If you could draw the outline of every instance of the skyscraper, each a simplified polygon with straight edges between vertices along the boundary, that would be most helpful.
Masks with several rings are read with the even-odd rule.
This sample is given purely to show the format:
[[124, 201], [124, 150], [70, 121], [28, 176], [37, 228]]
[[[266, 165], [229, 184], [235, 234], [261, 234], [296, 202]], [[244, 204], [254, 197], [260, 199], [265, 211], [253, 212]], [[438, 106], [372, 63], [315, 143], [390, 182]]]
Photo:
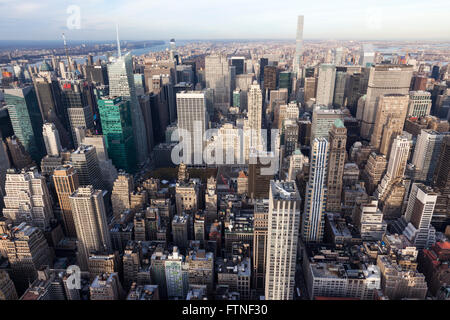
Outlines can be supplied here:
[[73, 217], [72, 209], [70, 203], [69, 196], [78, 189], [79, 185], [78, 175], [76, 171], [72, 165], [68, 164], [59, 167], [54, 170], [53, 176], [53, 180], [55, 187], [58, 199], [59, 205], [61, 209], [65, 232], [68, 237], [75, 238], [77, 237], [75, 225]]
[[255, 202], [254, 211], [254, 226], [253, 249], [253, 287], [257, 290], [261, 291], [265, 289], [266, 265], [267, 243], [268, 234], [269, 212], [269, 201], [266, 199], [262, 199]]
[[296, 39], [296, 46], [295, 55], [293, 63], [293, 68], [294, 72], [297, 74], [297, 78], [300, 74], [300, 67], [302, 63], [301, 58], [303, 51], [303, 34], [304, 16], [299, 14], [297, 22]]
[[183, 151], [183, 156], [186, 164], [199, 164], [203, 163], [203, 151], [204, 145], [203, 140], [203, 136], [207, 127], [208, 117], [206, 109], [206, 100], [204, 92], [188, 91], [184, 91], [176, 94], [177, 103], [178, 125], [178, 129], [187, 131], [185, 132], [190, 135], [191, 141], [184, 146], [188, 149]]
[[254, 81], [249, 90], [248, 95], [248, 120], [250, 132], [250, 148], [255, 148], [260, 151], [261, 143], [262, 143], [261, 139], [262, 119], [262, 94], [260, 86]]
[[327, 211], [333, 211], [340, 212], [341, 208], [342, 178], [343, 178], [344, 166], [346, 158], [346, 149], [347, 131], [342, 120], [336, 120], [330, 131], [329, 138], [329, 161], [327, 177], [327, 187], [328, 191], [327, 202]]
[[412, 160], [412, 165], [413, 163], [415, 169], [414, 180], [424, 182], [432, 181], [433, 176], [439, 156], [441, 150], [441, 146], [443, 139], [445, 135], [441, 133], [428, 129], [422, 129], [420, 134], [417, 139]]
[[99, 190], [95, 190], [92, 186], [88, 186], [79, 188], [69, 197], [78, 240], [78, 255], [80, 268], [85, 271], [88, 269], [88, 261], [90, 253], [109, 253], [112, 248], [111, 240], [107, 222], [103, 196], [103, 191]]
[[365, 139], [369, 140], [372, 134], [374, 128], [378, 107], [378, 100], [380, 96], [387, 94], [397, 94], [408, 95], [412, 76], [413, 67], [408, 65], [384, 65], [371, 66], [368, 87], [365, 102], [362, 106], [362, 110], [358, 112], [361, 123], [361, 136]]
[[330, 108], [333, 104], [334, 91], [336, 78], [336, 69], [335, 65], [329, 64], [321, 64], [319, 68], [319, 73], [317, 85], [316, 100], [316, 104], [323, 105]]
[[310, 139], [311, 143], [317, 138], [328, 138], [331, 129], [336, 120], [344, 121], [344, 115], [342, 111], [338, 109], [329, 109], [324, 106], [316, 106], [313, 111], [311, 127], [311, 135]]
[[409, 91], [409, 105], [407, 115], [413, 117], [421, 117], [429, 115], [431, 111], [432, 102], [431, 97], [431, 93], [426, 91]]
[[80, 185], [83, 186], [91, 185], [98, 189], [104, 189], [104, 184], [96, 152], [95, 147], [88, 145], [80, 145], [77, 150], [71, 153], [71, 161], [73, 166], [77, 171], [79, 179]]
[[205, 75], [206, 87], [214, 89], [214, 108], [226, 113], [230, 105], [231, 93], [231, 76], [227, 58], [225, 55], [212, 55], [205, 57]]
[[323, 238], [325, 218], [324, 216], [326, 207], [327, 197], [327, 175], [329, 151], [329, 144], [326, 138], [317, 138], [313, 140], [310, 159], [310, 169], [309, 180], [306, 187], [305, 203], [305, 207], [303, 215], [301, 231], [303, 240], [306, 242], [321, 242]]
[[136, 168], [135, 146], [133, 134], [132, 122], [130, 106], [130, 101], [124, 100], [120, 97], [115, 98], [105, 98], [98, 100], [98, 104], [102, 129], [106, 144], [109, 156], [116, 167], [131, 173], [135, 172]]
[[295, 183], [291, 181], [272, 181], [270, 183], [269, 209], [268, 218], [268, 232], [266, 258], [265, 297], [266, 300], [293, 300], [294, 284], [297, 258], [297, 251], [298, 235], [300, 224], [300, 205], [301, 199]]
[[43, 128], [43, 137], [45, 145], [47, 151], [47, 155], [52, 156], [59, 156], [61, 149], [60, 137], [58, 131], [53, 123], [44, 123]]
[[134, 184], [133, 177], [127, 173], [123, 172], [119, 172], [117, 179], [115, 180], [113, 189], [111, 194], [111, 198], [112, 206], [114, 217], [119, 220], [121, 215], [125, 210], [130, 209], [130, 195], [134, 189]]
[[120, 56], [111, 61], [108, 65], [108, 72], [110, 95], [112, 97], [123, 97], [124, 100], [130, 100], [130, 108], [134, 140], [138, 162], [143, 163], [148, 157], [148, 148], [146, 132], [143, 115], [138, 102], [134, 82], [132, 58], [130, 53], [128, 53], [123, 56]]
[[36, 163], [39, 163], [44, 154], [45, 149], [42, 136], [42, 128], [43, 122], [34, 88], [31, 86], [26, 86], [21, 88], [4, 89], [4, 97], [15, 136], [17, 137], [25, 149]]

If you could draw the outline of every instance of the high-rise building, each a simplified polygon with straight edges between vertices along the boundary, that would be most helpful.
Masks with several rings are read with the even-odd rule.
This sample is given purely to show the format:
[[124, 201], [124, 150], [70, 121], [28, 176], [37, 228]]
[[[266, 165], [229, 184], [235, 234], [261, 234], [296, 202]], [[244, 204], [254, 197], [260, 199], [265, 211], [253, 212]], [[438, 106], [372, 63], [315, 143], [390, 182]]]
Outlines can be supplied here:
[[338, 67], [336, 74], [335, 85], [334, 89], [333, 104], [334, 107], [339, 108], [344, 107], [346, 85], [348, 76], [347, 72]]
[[235, 67], [236, 69], [236, 75], [244, 74], [245, 72], [245, 57], [231, 57], [231, 65]]
[[134, 140], [136, 151], [137, 159], [139, 163], [143, 163], [148, 158], [149, 154], [146, 131], [142, 112], [137, 99], [133, 73], [133, 64], [131, 54], [127, 53], [114, 59], [108, 66], [108, 72], [110, 96], [113, 97], [121, 97], [125, 100], [129, 100]]
[[450, 166], [448, 165], [450, 162], [450, 136], [446, 135], [443, 139], [439, 156], [433, 177], [433, 181], [432, 185], [438, 193], [438, 198], [437, 202], [433, 216], [433, 224], [438, 225], [444, 227], [449, 224], [450, 218], [450, 201], [449, 197], [450, 193]]
[[135, 172], [136, 168], [135, 145], [133, 134], [133, 129], [130, 105], [130, 101], [124, 100], [120, 97], [115, 98], [103, 98], [102, 100], [98, 100], [98, 104], [102, 129], [106, 144], [109, 156], [116, 167], [131, 173]]
[[31, 86], [27, 86], [22, 88], [4, 89], [4, 97], [15, 136], [17, 137], [25, 149], [36, 163], [39, 163], [44, 154], [45, 149], [42, 136], [42, 128], [43, 122], [34, 88]]
[[265, 300], [292, 300], [295, 286], [295, 276], [297, 256], [297, 251], [298, 235], [300, 224], [300, 204], [301, 200], [295, 182], [274, 181], [272, 180], [270, 184], [269, 210], [268, 217], [268, 229], [266, 259]]
[[43, 230], [45, 230], [50, 227], [50, 222], [54, 217], [52, 207], [52, 203], [49, 191], [45, 179], [37, 170], [17, 172], [13, 169], [9, 169], [6, 175], [4, 203], [3, 215], [12, 220], [15, 224], [19, 224], [25, 222], [30, 225], [35, 226]]
[[0, 300], [17, 300], [18, 298], [16, 289], [13, 282], [10, 278], [9, 274], [5, 271], [1, 270], [3, 271], [0, 271]]
[[165, 274], [166, 281], [167, 287], [167, 294], [169, 298], [175, 298], [184, 299], [187, 293], [189, 284], [188, 282], [189, 278], [189, 272], [187, 263], [185, 263], [185, 257], [179, 253], [178, 248], [174, 247], [172, 253], [168, 255], [164, 262]]
[[248, 120], [250, 132], [250, 148], [255, 148], [260, 151], [261, 142], [262, 116], [262, 92], [260, 86], [254, 81], [249, 90], [248, 95]]
[[204, 285], [207, 287], [207, 291], [211, 292], [213, 288], [214, 280], [214, 254], [211, 252], [207, 252], [201, 248], [196, 250], [191, 250], [186, 257], [186, 262], [188, 265], [189, 271], [189, 285]]
[[43, 137], [45, 145], [47, 151], [47, 155], [52, 156], [59, 156], [59, 155], [61, 151], [61, 146], [60, 137], [58, 131], [53, 123], [44, 123], [43, 128]]
[[178, 214], [180, 215], [175, 215], [172, 222], [172, 230], [173, 240], [174, 244], [178, 246], [180, 248], [185, 249], [189, 246], [188, 245], [190, 226], [190, 218], [188, 215], [184, 214]]
[[296, 37], [296, 47], [294, 59], [293, 64], [293, 70], [297, 75], [298, 77], [300, 74], [300, 67], [302, 64], [302, 59], [301, 59], [303, 51], [303, 34], [304, 16], [299, 14], [297, 22]]
[[413, 163], [415, 169], [414, 178], [415, 181], [420, 181], [425, 182], [432, 181], [433, 176], [437, 163], [441, 149], [442, 142], [445, 135], [436, 131], [428, 129], [422, 129], [420, 134], [417, 139], [412, 160], [412, 165]]
[[110, 253], [112, 246], [107, 221], [103, 195], [103, 191], [99, 190], [95, 190], [92, 186], [88, 186], [79, 188], [69, 197], [78, 240], [78, 259], [81, 270], [88, 270], [88, 261], [90, 253]]
[[378, 207], [378, 200], [372, 200], [358, 204], [354, 211], [353, 216], [353, 222], [356, 226], [360, 234], [363, 241], [380, 241], [385, 233], [387, 228], [387, 223], [383, 219], [383, 214]]
[[338, 109], [329, 109], [323, 106], [318, 106], [313, 110], [311, 129], [311, 137], [310, 139], [311, 143], [317, 138], [328, 138], [330, 130], [337, 119], [344, 120], [344, 115], [342, 111]]
[[402, 133], [408, 107], [409, 98], [407, 95], [391, 94], [387, 94], [379, 97], [376, 118], [371, 139], [371, 145], [375, 147], [380, 153], [389, 156], [390, 149], [394, 138]]
[[413, 117], [422, 117], [430, 115], [432, 103], [431, 97], [431, 93], [426, 91], [409, 91], [409, 103], [407, 115]]
[[317, 92], [317, 78], [315, 77], [306, 77], [304, 81], [304, 102], [306, 103], [311, 99], [315, 99]]
[[277, 78], [278, 71], [276, 66], [268, 65], [266, 65], [263, 70], [264, 74], [264, 76], [263, 87], [265, 91], [267, 90], [271, 91], [272, 90], [276, 90], [277, 88]]
[[91, 284], [89, 288], [90, 290], [90, 300], [118, 300], [122, 298], [124, 294], [123, 291], [118, 274], [116, 273], [103, 273], [105, 274], [98, 275]]
[[78, 189], [79, 185], [78, 175], [76, 171], [72, 165], [68, 164], [57, 167], [54, 171], [53, 176], [53, 180], [55, 187], [62, 216], [65, 230], [67, 236], [73, 238], [77, 237], [72, 211], [70, 204], [69, 196]]
[[231, 93], [231, 76], [230, 69], [226, 55], [211, 55], [206, 57], [205, 58], [205, 75], [206, 87], [214, 90], [214, 108], [221, 111], [226, 113], [230, 105]]
[[388, 94], [397, 94], [408, 95], [413, 71], [413, 67], [408, 65], [383, 65], [385, 64], [371, 67], [370, 72], [366, 99], [359, 114], [359, 119], [361, 122], [361, 136], [365, 139], [370, 140], [373, 131], [378, 110], [378, 101], [380, 96]]
[[329, 155], [327, 179], [327, 187], [328, 191], [327, 200], [327, 211], [333, 211], [340, 212], [341, 208], [342, 178], [343, 178], [344, 166], [346, 159], [346, 151], [347, 131], [341, 119], [336, 120], [331, 129], [329, 135]]
[[317, 104], [326, 106], [327, 107], [331, 107], [333, 104], [333, 100], [334, 92], [336, 77], [336, 69], [335, 65], [329, 64], [321, 64], [319, 68], [319, 73], [317, 85], [316, 102]]
[[268, 233], [269, 213], [269, 202], [266, 198], [255, 201], [254, 214], [253, 258], [253, 287], [257, 290], [261, 292], [265, 289], [266, 264], [267, 244]]
[[203, 149], [204, 147], [203, 136], [207, 128], [208, 118], [206, 107], [206, 100], [204, 92], [187, 91], [176, 94], [177, 105], [178, 125], [178, 130], [185, 130], [190, 137], [184, 146], [183, 155], [186, 164], [199, 164], [203, 163]]
[[305, 207], [303, 215], [301, 231], [303, 240], [306, 242], [321, 242], [324, 234], [325, 213], [327, 198], [327, 176], [329, 152], [329, 144], [326, 138], [316, 138], [312, 144], [310, 159], [310, 169], [309, 180], [306, 187], [305, 203]]
[[119, 172], [118, 176], [114, 183], [113, 189], [111, 195], [112, 208], [113, 212], [115, 218], [119, 220], [121, 215], [125, 210], [130, 209], [130, 195], [134, 189], [134, 184], [133, 177], [129, 174], [125, 172]]
[[80, 185], [83, 186], [91, 185], [97, 189], [104, 189], [104, 185], [98, 160], [95, 147], [90, 145], [80, 145], [77, 150], [71, 153], [71, 162], [73, 166], [77, 171]]

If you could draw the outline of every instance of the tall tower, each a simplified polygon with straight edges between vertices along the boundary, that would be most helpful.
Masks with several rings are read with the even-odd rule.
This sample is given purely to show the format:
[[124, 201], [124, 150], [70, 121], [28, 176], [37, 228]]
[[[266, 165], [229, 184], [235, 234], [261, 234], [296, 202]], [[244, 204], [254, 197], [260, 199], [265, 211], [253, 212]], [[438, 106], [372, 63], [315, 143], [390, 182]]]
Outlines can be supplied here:
[[334, 91], [336, 76], [336, 69], [335, 65], [331, 64], [321, 64], [319, 68], [319, 74], [317, 86], [316, 99], [316, 103], [320, 105], [324, 105], [330, 108], [333, 104]]
[[72, 164], [77, 171], [79, 178], [80, 185], [83, 186], [91, 185], [98, 189], [104, 189], [104, 184], [97, 156], [95, 147], [88, 145], [81, 145], [78, 149], [71, 153], [71, 160]]
[[371, 138], [371, 145], [375, 147], [382, 154], [388, 156], [392, 143], [396, 136], [402, 133], [407, 112], [409, 100], [409, 95], [392, 94], [388, 94], [379, 97], [378, 106], [374, 128]]
[[432, 180], [441, 148], [441, 146], [444, 136], [445, 135], [432, 130], [426, 129], [422, 129], [420, 135], [418, 136], [412, 160], [415, 169], [414, 180], [416, 181], [420, 181], [424, 182]]
[[123, 172], [119, 172], [117, 179], [115, 180], [113, 189], [111, 195], [111, 199], [113, 212], [115, 219], [120, 219], [121, 214], [127, 209], [130, 209], [130, 194], [134, 191], [134, 186], [133, 177], [127, 173]]
[[266, 199], [262, 199], [255, 202], [254, 213], [254, 217], [253, 258], [253, 287], [257, 290], [262, 291], [265, 287], [266, 265], [267, 243], [268, 234], [269, 212], [269, 201]]
[[324, 216], [326, 207], [327, 191], [327, 177], [329, 150], [329, 144], [326, 138], [316, 138], [313, 142], [311, 151], [309, 180], [306, 187], [306, 194], [304, 214], [302, 221], [302, 237], [305, 242], [322, 242], [324, 231]]
[[333, 211], [340, 212], [341, 208], [342, 181], [345, 161], [346, 157], [346, 151], [347, 131], [342, 120], [336, 120], [331, 129], [329, 136], [329, 161], [327, 179], [328, 196], [327, 199], [327, 211]]
[[63, 165], [55, 169], [53, 173], [53, 179], [60, 207], [62, 212], [62, 216], [65, 230], [68, 237], [75, 238], [77, 237], [76, 230], [71, 207], [70, 204], [69, 196], [78, 189], [79, 185], [78, 175], [76, 171], [72, 165]]
[[104, 204], [103, 193], [101, 190], [96, 190], [91, 186], [79, 188], [69, 197], [74, 219], [78, 242], [78, 251], [80, 268], [83, 270], [88, 270], [88, 260], [90, 252], [103, 253], [109, 253], [112, 248]]
[[268, 227], [268, 232], [266, 261], [265, 296], [266, 300], [292, 300], [294, 290], [297, 252], [298, 234], [300, 223], [300, 204], [301, 200], [295, 182], [289, 181], [272, 181], [270, 185]]
[[205, 58], [205, 75], [206, 87], [214, 90], [214, 108], [226, 113], [230, 105], [231, 93], [231, 75], [229, 66], [227, 58], [225, 55], [210, 55]]
[[203, 146], [204, 148], [203, 137], [204, 133], [207, 128], [208, 117], [206, 109], [206, 98], [204, 92], [188, 91], [184, 91], [176, 94], [178, 121], [178, 129], [187, 131], [185, 132], [190, 135], [191, 141], [184, 146], [188, 150], [183, 150], [183, 156], [186, 164], [203, 164]]
[[254, 81], [249, 90], [248, 95], [248, 120], [250, 132], [250, 148], [254, 148], [260, 151], [261, 144], [262, 114], [262, 92], [260, 86]]
[[362, 110], [358, 112], [359, 116], [358, 120], [362, 121], [361, 126], [361, 136], [365, 139], [370, 140], [374, 127], [378, 108], [378, 104], [377, 102], [380, 96], [387, 94], [397, 94], [408, 95], [413, 71], [413, 67], [408, 65], [378, 65], [371, 67], [370, 72], [367, 93], [365, 103], [361, 106]]
[[61, 151], [61, 146], [60, 139], [58, 131], [53, 123], [44, 123], [43, 128], [43, 135], [45, 146], [47, 151], [47, 155], [52, 156], [59, 156], [59, 155]]
[[108, 67], [108, 72], [110, 95], [112, 97], [123, 97], [123, 99], [130, 101], [130, 106], [132, 125], [138, 163], [143, 163], [148, 157], [148, 149], [147, 138], [144, 120], [140, 106], [137, 98], [133, 73], [133, 64], [131, 55], [128, 51], [128, 53], [112, 60]]
[[295, 55], [293, 63], [293, 69], [294, 71], [297, 75], [297, 77], [300, 76], [301, 57], [303, 52], [303, 34], [304, 16], [299, 14], [297, 22], [296, 41], [296, 48]]

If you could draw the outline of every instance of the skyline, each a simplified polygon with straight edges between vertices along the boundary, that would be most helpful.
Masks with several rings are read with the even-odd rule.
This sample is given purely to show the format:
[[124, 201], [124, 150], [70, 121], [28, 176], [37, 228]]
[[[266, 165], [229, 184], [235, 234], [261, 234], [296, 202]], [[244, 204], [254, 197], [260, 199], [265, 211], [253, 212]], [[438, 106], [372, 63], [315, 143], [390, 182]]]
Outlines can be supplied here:
[[[424, 39], [440, 41], [450, 40], [450, 22], [446, 17], [450, 4], [441, 0], [435, 1], [432, 7], [418, 1], [399, 1], [394, 4], [384, 1], [370, 1], [364, 5], [354, 0], [348, 0], [338, 4], [327, 0], [312, 4], [305, 1], [283, 0], [275, 6], [272, 2], [252, 0], [242, 3], [236, 0], [231, 0], [224, 6], [222, 2], [201, 0], [194, 3], [178, 3], [172, 7], [168, 7], [166, 2], [159, 0], [152, 1], [134, 0], [130, 2], [96, 0], [92, 1], [81, 0], [76, 3], [63, 2], [51, 0], [44, 3], [36, 3], [29, 1], [17, 3], [11, 0], [0, 0], [0, 8], [8, 14], [0, 23], [0, 29], [9, 30], [9, 33], [0, 35], [0, 40], [54, 40], [60, 38], [63, 31], [70, 40], [108, 41], [115, 39], [115, 25], [119, 22], [121, 39], [133, 41], [154, 39], [154, 40], [175, 38], [179, 40], [237, 40], [244, 39], [267, 40], [286, 40], [295, 39], [296, 16], [305, 15], [304, 32], [304, 40], [419, 40]], [[68, 29], [67, 22], [73, 11], [67, 11], [73, 4], [80, 8], [80, 29]], [[439, 21], [439, 32], [436, 31], [436, 21]], [[430, 37], [430, 33], [440, 34]], [[411, 23], [419, 20], [422, 23]], [[37, 16], [41, 19], [32, 19]], [[217, 17], [219, 11], [221, 16]]]

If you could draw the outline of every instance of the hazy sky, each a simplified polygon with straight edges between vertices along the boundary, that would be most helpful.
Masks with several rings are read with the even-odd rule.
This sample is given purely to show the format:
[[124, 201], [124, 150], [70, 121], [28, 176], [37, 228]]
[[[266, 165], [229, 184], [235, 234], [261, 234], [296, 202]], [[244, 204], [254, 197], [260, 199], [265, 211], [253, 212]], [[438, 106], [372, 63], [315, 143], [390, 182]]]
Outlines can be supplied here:
[[[119, 22], [121, 39], [137, 40], [195, 39], [295, 39], [296, 16], [302, 13], [305, 17], [304, 39], [409, 39], [450, 40], [450, 0], [444, 0], [388, 0], [365, 1], [361, 0], [192, 0], [75, 0], [71, 1], [59, 0], [0, 0], [0, 40], [57, 40], [61, 38], [61, 33], [65, 32], [69, 40], [110, 40], [115, 38], [115, 24]], [[76, 19], [70, 19], [70, 13], [66, 12], [71, 5], [76, 5], [80, 10], [80, 29], [68, 29], [67, 24], [68, 20], [76, 25]]]

